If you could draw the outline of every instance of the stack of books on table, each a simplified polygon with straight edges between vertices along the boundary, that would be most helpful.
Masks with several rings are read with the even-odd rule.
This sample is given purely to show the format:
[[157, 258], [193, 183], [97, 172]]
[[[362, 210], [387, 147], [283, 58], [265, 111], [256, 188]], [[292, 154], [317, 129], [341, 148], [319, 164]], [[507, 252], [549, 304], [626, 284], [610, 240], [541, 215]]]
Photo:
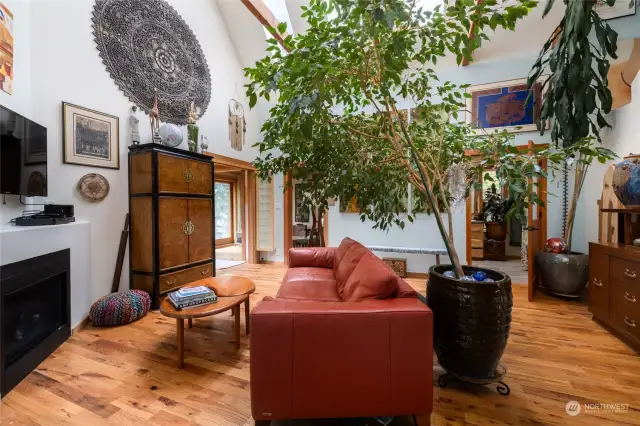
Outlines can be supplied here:
[[170, 302], [176, 309], [180, 310], [192, 307], [195, 307], [216, 302], [217, 301], [217, 297], [214, 291], [208, 287], [204, 286], [200, 286], [196, 287], [189, 287], [180, 289], [171, 293], [167, 296]]

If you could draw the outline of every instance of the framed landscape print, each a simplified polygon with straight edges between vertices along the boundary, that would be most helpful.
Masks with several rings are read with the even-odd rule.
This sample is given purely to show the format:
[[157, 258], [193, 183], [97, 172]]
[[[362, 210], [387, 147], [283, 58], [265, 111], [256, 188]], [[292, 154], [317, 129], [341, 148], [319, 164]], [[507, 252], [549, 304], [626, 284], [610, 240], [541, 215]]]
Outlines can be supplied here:
[[63, 163], [115, 169], [119, 169], [119, 118], [92, 110], [67, 103], [63, 103]]
[[[541, 82], [536, 83], [533, 88], [533, 96], [529, 96], [528, 88], [526, 79], [471, 86], [466, 91], [472, 95], [467, 100], [466, 122], [476, 129], [474, 134], [481, 134], [487, 131], [498, 130], [506, 130], [513, 133], [518, 132], [537, 131], [536, 122], [540, 116], [543, 93]], [[547, 122], [544, 128], [548, 128]]]
[[638, 4], [638, 0], [634, 0], [630, 4], [629, 0], [617, 0], [614, 6], [609, 6], [605, 0], [597, 0], [594, 9], [599, 16], [604, 20], [608, 20], [635, 15]]

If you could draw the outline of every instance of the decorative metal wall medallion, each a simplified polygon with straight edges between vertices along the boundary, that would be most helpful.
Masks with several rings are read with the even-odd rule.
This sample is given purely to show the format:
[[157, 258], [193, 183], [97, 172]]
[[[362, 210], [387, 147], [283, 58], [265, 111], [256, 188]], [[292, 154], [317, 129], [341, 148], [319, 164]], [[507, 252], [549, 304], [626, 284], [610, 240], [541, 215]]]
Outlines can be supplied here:
[[77, 184], [77, 188], [81, 196], [86, 200], [92, 202], [100, 202], [108, 195], [110, 187], [108, 182], [105, 177], [99, 174], [91, 173], [82, 177]]
[[163, 0], [96, 0], [93, 12], [93, 34], [98, 50], [109, 73], [118, 86], [130, 100], [148, 113], [154, 102], [154, 94], [157, 89], [160, 117], [161, 121], [180, 125], [187, 124], [189, 109], [192, 101], [204, 113], [210, 101], [211, 93], [211, 77], [204, 53], [194, 34], [175, 9]]

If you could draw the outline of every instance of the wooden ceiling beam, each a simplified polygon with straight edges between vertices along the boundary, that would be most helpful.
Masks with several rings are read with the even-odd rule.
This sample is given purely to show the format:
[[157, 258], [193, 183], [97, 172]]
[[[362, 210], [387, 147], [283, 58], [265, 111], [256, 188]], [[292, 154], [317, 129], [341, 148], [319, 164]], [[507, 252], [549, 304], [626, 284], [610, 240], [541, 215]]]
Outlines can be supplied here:
[[277, 29], [279, 22], [269, 8], [264, 2], [263, 0], [240, 0], [254, 16], [265, 28], [269, 29], [270, 27], [276, 30], [273, 34], [273, 37], [281, 44], [284, 49], [289, 50], [284, 40], [288, 37], [288, 33], [278, 34]]

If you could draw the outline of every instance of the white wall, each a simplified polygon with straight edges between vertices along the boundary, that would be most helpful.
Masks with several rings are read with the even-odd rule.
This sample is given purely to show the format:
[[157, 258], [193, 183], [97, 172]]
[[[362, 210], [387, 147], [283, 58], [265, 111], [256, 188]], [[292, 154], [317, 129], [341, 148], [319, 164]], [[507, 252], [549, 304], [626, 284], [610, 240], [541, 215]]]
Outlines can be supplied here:
[[[77, 217], [91, 221], [92, 259], [92, 296], [94, 300], [109, 292], [124, 218], [128, 210], [127, 185], [127, 147], [130, 142], [128, 119], [131, 104], [110, 78], [98, 54], [93, 38], [91, 23], [93, 1], [49, 0], [17, 0], [5, 3], [16, 13], [16, 29], [21, 32], [30, 28], [31, 52], [23, 40], [28, 36], [17, 37], [15, 53], [18, 62], [30, 56], [31, 75], [23, 73], [30, 63], [17, 62], [13, 99], [13, 107], [48, 128], [48, 160], [49, 200], [64, 204], [74, 204]], [[242, 67], [215, 2], [208, 0], [169, 0], [195, 33], [206, 56], [211, 74], [212, 90], [211, 103], [199, 123], [201, 134], [208, 136], [209, 151], [249, 161], [254, 159], [258, 153], [250, 147], [257, 139], [259, 125], [257, 114], [250, 111], [243, 95], [244, 75]], [[60, 104], [65, 101], [120, 117], [120, 170], [114, 170], [62, 164], [62, 109]], [[232, 150], [228, 141], [228, 102], [231, 97], [240, 97], [247, 112], [247, 132], [245, 149], [241, 152]], [[81, 176], [92, 172], [103, 174], [110, 183], [110, 193], [104, 201], [94, 204], [83, 201], [77, 194], [75, 187]], [[13, 199], [10, 204], [1, 208], [3, 221], [19, 215], [23, 208]], [[147, 116], [140, 114], [142, 142], [149, 142], [150, 136]], [[128, 256], [126, 256], [121, 285], [122, 290], [128, 288]], [[12, 107], [6, 100], [6, 96], [0, 95], [0, 103]], [[21, 16], [30, 16], [30, 26]], [[186, 148], [186, 140], [181, 147]]]

